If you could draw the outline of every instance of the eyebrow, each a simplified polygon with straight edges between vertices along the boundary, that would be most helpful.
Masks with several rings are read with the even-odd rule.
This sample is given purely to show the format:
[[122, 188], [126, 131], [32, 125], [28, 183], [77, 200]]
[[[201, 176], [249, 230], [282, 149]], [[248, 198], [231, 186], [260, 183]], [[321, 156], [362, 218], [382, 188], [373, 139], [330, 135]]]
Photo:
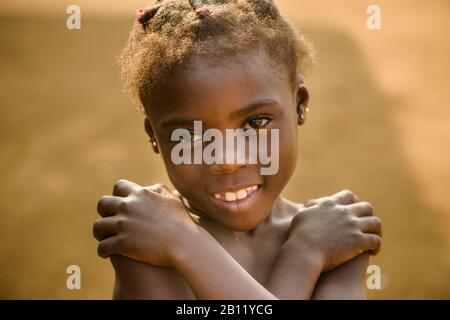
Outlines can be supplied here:
[[161, 126], [164, 127], [172, 127], [172, 126], [176, 127], [193, 126], [194, 122], [195, 121], [199, 119], [181, 119], [175, 118], [164, 122]]
[[264, 99], [252, 103], [244, 107], [233, 112], [232, 113], [230, 117], [233, 119], [235, 119], [247, 114], [251, 113], [258, 109], [274, 105], [278, 105], [277, 101], [273, 99]]
[[[279, 105], [277, 101], [273, 99], [265, 99], [253, 102], [246, 106], [232, 112], [230, 116], [231, 119], [235, 119], [245, 115], [253, 112], [258, 109], [274, 105]], [[168, 127], [177, 126], [175, 127], [192, 126], [194, 123], [194, 121], [199, 119], [188, 119], [174, 118], [166, 121], [160, 126], [164, 127]]]

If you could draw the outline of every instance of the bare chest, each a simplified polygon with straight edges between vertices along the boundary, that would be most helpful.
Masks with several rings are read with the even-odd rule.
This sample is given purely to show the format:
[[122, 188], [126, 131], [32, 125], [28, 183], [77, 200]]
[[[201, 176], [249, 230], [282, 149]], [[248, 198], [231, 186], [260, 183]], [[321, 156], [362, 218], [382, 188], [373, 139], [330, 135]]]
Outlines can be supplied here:
[[[289, 223], [281, 224], [271, 232], [268, 232], [250, 237], [244, 237], [231, 233], [221, 233], [214, 229], [208, 230], [235, 260], [257, 281], [264, 286], [266, 281], [272, 270], [282, 245], [283, 245], [289, 227]], [[178, 288], [180, 295], [185, 299], [195, 299], [195, 296], [183, 279], [176, 271], [172, 270], [170, 275], [165, 279], [172, 288]], [[209, 275], [205, 275], [207, 278]]]

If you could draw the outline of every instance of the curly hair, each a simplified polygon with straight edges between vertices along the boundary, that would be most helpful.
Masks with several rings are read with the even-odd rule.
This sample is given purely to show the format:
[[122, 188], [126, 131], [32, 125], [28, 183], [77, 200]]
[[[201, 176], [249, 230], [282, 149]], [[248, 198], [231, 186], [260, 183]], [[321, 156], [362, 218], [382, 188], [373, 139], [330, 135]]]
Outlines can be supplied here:
[[118, 60], [125, 87], [139, 105], [139, 109], [146, 112], [150, 105], [157, 102], [158, 89], [178, 71], [192, 65], [193, 59], [199, 57], [216, 58], [212, 61], [220, 62], [238, 54], [249, 54], [251, 49], [262, 49], [277, 69], [287, 72], [293, 86], [298, 73], [303, 74], [313, 65], [313, 48], [307, 38], [282, 17], [272, 0], [157, 0], [153, 5], [139, 10], [127, 44], [120, 54]]

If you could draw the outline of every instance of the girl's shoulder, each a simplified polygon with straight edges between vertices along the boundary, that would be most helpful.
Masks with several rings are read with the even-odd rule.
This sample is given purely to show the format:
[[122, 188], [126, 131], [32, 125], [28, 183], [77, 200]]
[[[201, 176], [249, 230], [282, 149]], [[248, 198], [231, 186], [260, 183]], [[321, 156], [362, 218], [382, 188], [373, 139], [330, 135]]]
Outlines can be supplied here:
[[292, 218], [299, 213], [302, 208], [303, 208], [303, 204], [301, 203], [295, 202], [293, 201], [280, 196], [279, 202], [277, 205], [279, 209], [278, 210], [282, 213], [284, 217], [288, 218]]

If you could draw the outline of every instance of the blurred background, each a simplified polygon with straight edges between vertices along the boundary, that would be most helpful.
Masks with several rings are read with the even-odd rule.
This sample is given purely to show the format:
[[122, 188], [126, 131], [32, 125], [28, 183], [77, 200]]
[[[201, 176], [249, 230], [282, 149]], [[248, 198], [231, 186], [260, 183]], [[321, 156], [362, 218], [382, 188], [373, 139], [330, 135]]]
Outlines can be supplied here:
[[[143, 118], [126, 95], [122, 93], [115, 57], [125, 42], [137, 8], [147, 5], [149, 1], [78, 0], [74, 2], [63, 0], [2, 0], [0, 4], [0, 187], [0, 299], [111, 299], [114, 273], [109, 262], [96, 256], [97, 243], [91, 235], [92, 224], [97, 217], [96, 204], [101, 195], [111, 193], [113, 184], [118, 178], [126, 178], [144, 185], [160, 182], [169, 183], [161, 160], [152, 152], [143, 129]], [[300, 153], [297, 170], [283, 195], [298, 202], [350, 188], [363, 199], [373, 203], [384, 224], [383, 251], [370, 262], [379, 265], [382, 272], [382, 290], [368, 290], [369, 297], [387, 299], [450, 299], [450, 125], [449, 57], [450, 1], [389, 1], [275, 0], [281, 12], [311, 37], [318, 51], [318, 63], [307, 81], [311, 95], [311, 110], [305, 126], [300, 129]], [[66, 268], [73, 264], [81, 267], [81, 290], [67, 290], [66, 285]], [[66, 9], [72, 3], [81, 7], [81, 30], [68, 30]], [[381, 8], [381, 30], [367, 30], [367, 6], [375, 4]]]

